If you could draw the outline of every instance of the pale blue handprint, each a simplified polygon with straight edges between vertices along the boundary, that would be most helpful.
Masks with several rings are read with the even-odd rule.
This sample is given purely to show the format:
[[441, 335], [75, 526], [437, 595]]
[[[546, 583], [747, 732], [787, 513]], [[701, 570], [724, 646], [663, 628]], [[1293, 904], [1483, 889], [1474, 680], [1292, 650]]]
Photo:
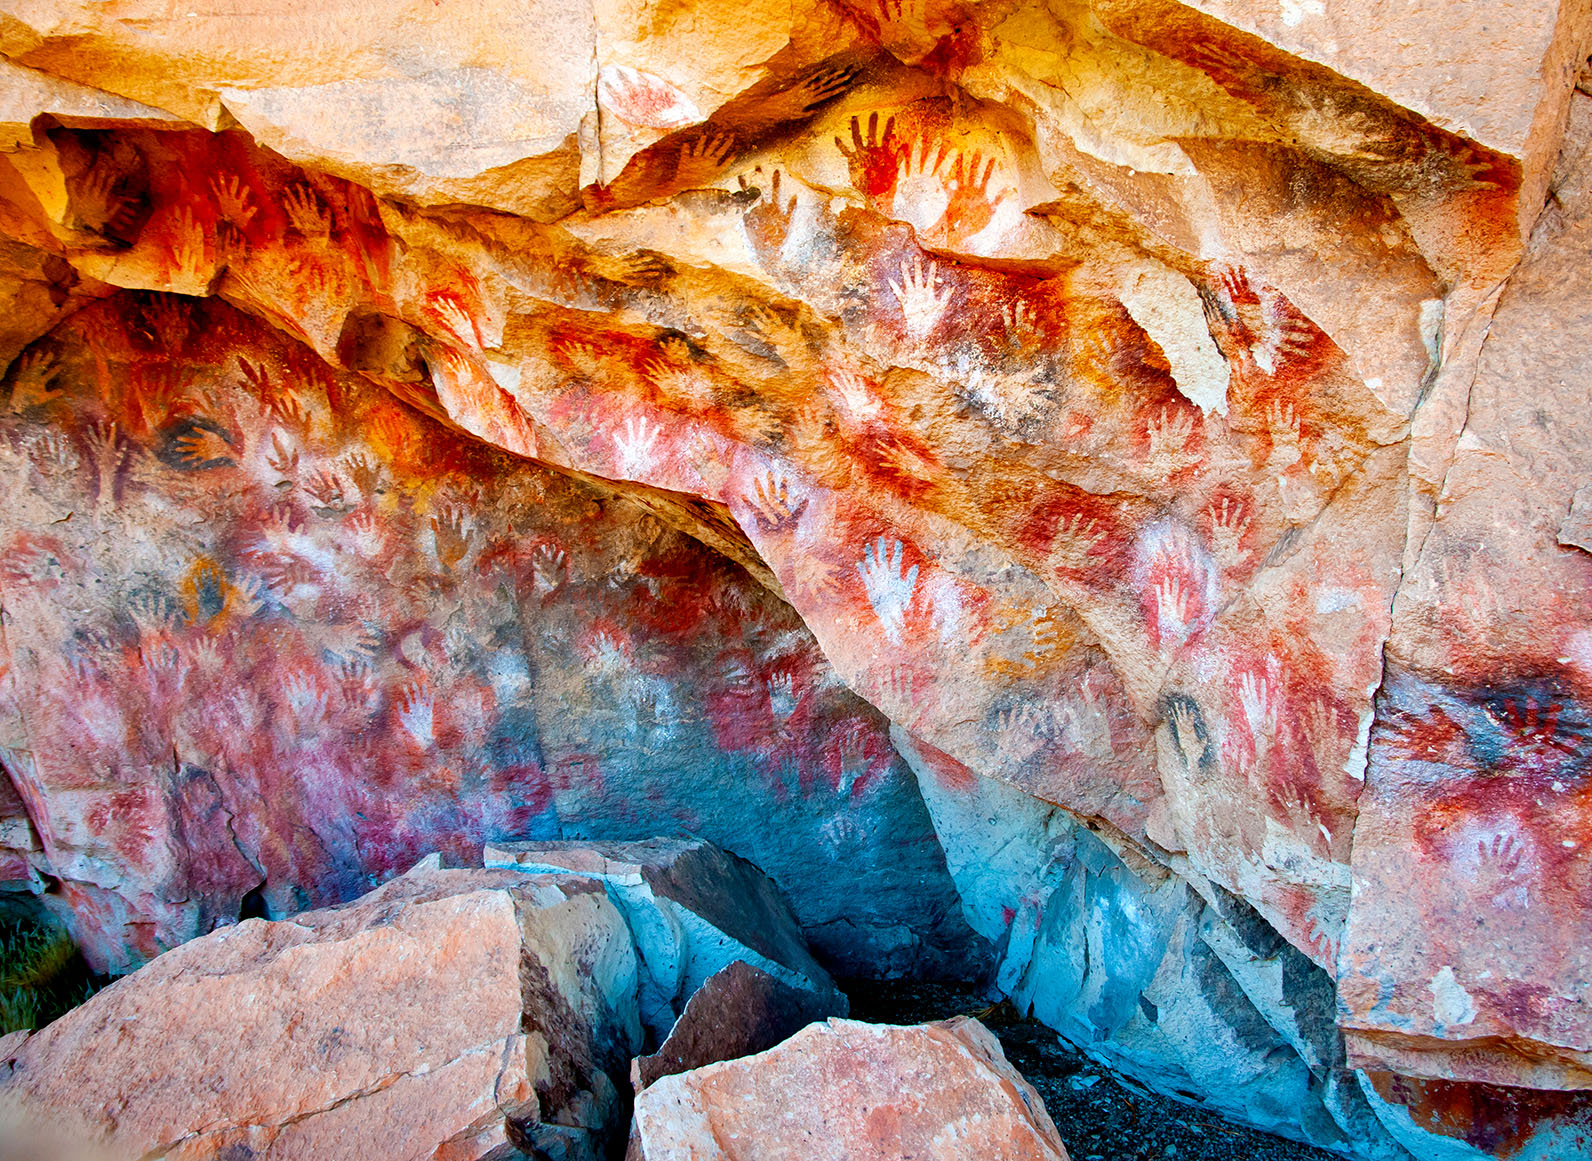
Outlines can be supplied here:
[[900, 643], [906, 612], [912, 602], [919, 570], [916, 564], [903, 571], [904, 545], [899, 541], [893, 542], [893, 549], [888, 549], [885, 538], [881, 535], [875, 543], [866, 545], [864, 559], [858, 566], [868, 598], [889, 641], [894, 644]]

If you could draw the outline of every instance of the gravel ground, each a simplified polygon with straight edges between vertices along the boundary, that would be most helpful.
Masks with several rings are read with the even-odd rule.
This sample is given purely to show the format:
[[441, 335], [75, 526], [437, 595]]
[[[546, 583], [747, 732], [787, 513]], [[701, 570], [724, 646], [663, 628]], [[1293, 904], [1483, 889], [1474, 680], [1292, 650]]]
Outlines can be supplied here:
[[1056, 1033], [1034, 1020], [1020, 1018], [1009, 1004], [990, 1005], [974, 985], [886, 981], [843, 981], [855, 1020], [906, 1025], [960, 1015], [977, 1016], [1000, 1040], [1007, 1057], [1041, 1095], [1073, 1161], [1343, 1161], [1331, 1153], [1245, 1127], [1169, 1098], [1128, 1089], [1111, 1073], [1063, 1043]]

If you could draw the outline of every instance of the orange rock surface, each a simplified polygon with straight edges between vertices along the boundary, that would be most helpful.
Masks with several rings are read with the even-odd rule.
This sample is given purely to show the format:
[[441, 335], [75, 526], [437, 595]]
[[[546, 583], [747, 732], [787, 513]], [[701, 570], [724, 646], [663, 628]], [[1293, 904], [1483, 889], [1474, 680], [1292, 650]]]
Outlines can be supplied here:
[[652, 1161], [783, 1161], [787, 1159], [889, 1161], [908, 1157], [934, 1161], [999, 1157], [1020, 1161], [1066, 1161], [1067, 1154], [1035, 1090], [1008, 1064], [994, 1036], [975, 1020], [961, 1017], [943, 1023], [904, 1027], [873, 1025], [838, 1019], [811, 1025], [777, 1047], [757, 1055], [660, 1078], [638, 1095], [631, 1157]]
[[[822, 864], [888, 864], [880, 836], [924, 811], [904, 800], [852, 810], [896, 771], [877, 716], [842, 732], [800, 710], [841, 683], [887, 718], [918, 770], [967, 917], [1038, 1004], [1076, 948], [1103, 947], [1050, 1017], [1163, 1084], [1218, 1101], [1233, 1079], [1189, 1072], [1207, 1014], [1262, 1076], [1290, 1072], [1242, 1114], [1338, 1148], [1395, 1149], [1550, 1149], [1592, 1127], [1585, 1097], [1543, 1103], [1506, 1133], [1453, 1084], [1579, 1094], [1592, 1086], [1591, 922], [1592, 592], [1586, 154], [1592, 13], [1583, 2], [1364, 5], [1335, 0], [843, 0], [370, 5], [360, 0], [241, 13], [210, 4], [15, 0], [0, 20], [0, 283], [7, 417], [0, 468], [23, 500], [5, 517], [0, 745], [19, 799], [5, 863], [128, 963], [231, 913], [244, 880], [345, 896], [392, 869], [374, 854], [445, 830], [428, 808], [398, 820], [355, 804], [372, 777], [313, 727], [342, 688], [370, 770], [442, 768], [450, 802], [490, 786], [505, 804], [468, 841], [514, 840], [562, 794], [645, 836], [646, 789], [614, 806], [601, 770], [612, 752], [677, 752], [666, 723], [686, 720], [759, 768], [757, 818], [847, 807], [844, 823], [814, 822]], [[591, 700], [637, 709], [597, 746], [534, 755], [514, 717], [504, 607], [543, 600], [551, 561], [516, 558], [512, 522], [473, 538], [470, 472], [397, 503], [336, 457], [344, 382], [397, 399], [477, 443], [619, 494], [743, 568], [762, 593], [715, 606], [746, 646], [671, 701], [641, 646], [688, 600], [658, 586], [575, 648]], [[289, 787], [359, 842], [316, 836], [213, 786]], [[182, 691], [204, 666], [263, 705], [258, 721]], [[290, 642], [295, 671], [226, 668], [231, 632], [255, 651]], [[230, 311], [276, 333], [228, 348], [190, 327]], [[182, 518], [239, 497], [238, 535], [197, 541]], [[760, 602], [788, 605], [813, 665], [794, 671]], [[899, 966], [960, 938], [899, 922]], [[476, 602], [435, 624], [398, 613], [468, 591]], [[230, 845], [175, 819], [242, 820]], [[342, 546], [365, 545], [357, 616]], [[147, 714], [107, 708], [147, 687]], [[870, 956], [892, 939], [870, 916]]]

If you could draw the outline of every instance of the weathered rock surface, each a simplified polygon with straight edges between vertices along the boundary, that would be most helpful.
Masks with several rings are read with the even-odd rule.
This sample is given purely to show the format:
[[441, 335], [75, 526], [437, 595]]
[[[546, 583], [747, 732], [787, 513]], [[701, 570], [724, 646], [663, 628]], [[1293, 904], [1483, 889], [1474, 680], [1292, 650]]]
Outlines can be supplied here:
[[478, 865], [486, 841], [695, 832], [741, 852], [779, 881], [812, 942], [845, 970], [966, 969], [972, 943], [911, 775], [893, 752], [881, 716], [841, 686], [795, 615], [754, 582], [634, 504], [459, 438], [222, 303], [122, 294], [74, 314], [10, 372], [10, 413], [0, 419], [0, 490], [13, 499], [0, 519], [6, 652], [0, 677], [0, 751], [21, 797], [0, 796], [0, 852], [8, 879], [59, 884], [53, 895], [96, 966], [120, 970], [235, 917], [251, 892], [272, 917], [350, 899], [435, 850], [452, 865]]
[[[4, 751], [24, 808], [3, 849], [71, 912], [104, 962], [129, 961], [228, 917], [258, 884], [274, 913], [350, 895], [454, 832], [462, 842], [697, 832], [768, 870], [820, 952], [900, 967], [957, 961], [969, 945], [910, 779], [849, 687], [964, 779], [994, 779], [1068, 815], [1018, 807], [1017, 849], [1036, 851], [1086, 819], [1113, 858], [981, 877], [953, 850], [973, 926], [1003, 944], [1010, 987], [1027, 978], [1059, 1027], [1128, 1029], [1088, 1005], [1150, 993], [1111, 964], [1067, 965], [1075, 893], [1117, 906], [1169, 1013], [1183, 1003], [1289, 1050], [1245, 1081], [1202, 1079], [1266, 1123], [1327, 1107], [1297, 1094], [1343, 1066], [1384, 1124], [1524, 1152], [1573, 1141], [1580, 1096], [1518, 1102], [1506, 1132], [1492, 1085], [1578, 1094], [1588, 1081], [1586, 828], [1589, 733], [1585, 319], [1584, 70], [1592, 11], [1566, 0], [1483, 8], [1228, 0], [831, 0], [404, 8], [399, 22], [351, 0], [292, 16], [23, 0], [0, 23], [13, 93], [0, 121], [0, 276], [18, 307], [5, 322], [8, 482], [26, 498], [7, 519]], [[654, 513], [644, 537], [577, 515], [588, 502], [478, 445], [583, 475]], [[1120, 1057], [1160, 1085], [1195, 1071], [1166, 1030], [1199, 1026], [1191, 1014]], [[744, 566], [705, 610], [690, 599], [710, 567], [665, 522]], [[1341, 1027], [1309, 1046], [1287, 1012], [1325, 982]], [[624, 570], [588, 547], [580, 600], [564, 596], [576, 525], [591, 545], [624, 542]], [[223, 299], [256, 320], [240, 350], [219, 303], [172, 309], [170, 293]], [[1001, 910], [1015, 900], [1056, 928], [1029, 951]], [[378, 388], [471, 436], [418, 436]], [[856, 869], [832, 887], [813, 866]]]
[[845, 1015], [845, 1000], [823, 968], [813, 959], [800, 930], [772, 882], [750, 864], [702, 841], [651, 840], [625, 843], [582, 842], [487, 844], [482, 857], [487, 867], [512, 867], [530, 873], [566, 873], [603, 882], [629, 924], [641, 963], [640, 1006], [644, 1023], [661, 1042], [707, 979], [740, 960]]
[[655, 1052], [633, 1061], [632, 1081], [637, 1092], [662, 1077], [753, 1054], [775, 1047], [809, 1024], [844, 1013], [844, 998], [790, 985], [743, 960], [736, 960], [711, 975], [692, 995], [668, 1035]]
[[[1592, 97], [1578, 93], [1553, 198], [1538, 221], [1527, 255], [1501, 294], [1469, 388], [1465, 425], [1443, 483], [1436, 518], [1398, 594], [1353, 857], [1355, 896], [1378, 904], [1353, 909], [1340, 965], [1341, 1018], [1356, 1058], [1411, 1075], [1569, 1089], [1592, 1088], [1592, 707], [1592, 553], [1576, 544], [1578, 501], [1592, 465], [1592, 378], [1584, 355], [1592, 330]], [[1429, 934], [1419, 941], [1400, 937], [1413, 929]]]
[[32, 1119], [88, 1132], [118, 1156], [303, 1158], [345, 1156], [484, 1158], [517, 1142], [556, 1138], [576, 1156], [596, 1160], [623, 1127], [623, 1103], [613, 1081], [641, 1039], [635, 999], [637, 961], [623, 920], [598, 882], [500, 871], [415, 870], [349, 905], [274, 922], [252, 920], [189, 942], [115, 984], [9, 1052], [12, 1068], [0, 1099]]
[[837, 1018], [811, 1026], [766, 1053], [662, 1078], [638, 1095], [630, 1156], [648, 1161], [740, 1161], [789, 1159], [883, 1161], [1007, 1158], [1013, 1161], [1065, 1161], [1067, 1154], [1038, 1095], [1006, 1061], [997, 1041], [978, 1021], [960, 1017], [941, 1023], [904, 1027], [872, 1025]]
[[1090, 1057], [1143, 1083], [1247, 1123], [1329, 1149], [1393, 1161], [1407, 1154], [1382, 1126], [1348, 1067], [1334, 1019], [1333, 978], [1280, 936], [1244, 902], [1207, 882], [1186, 880], [1140, 855], [1120, 834], [1088, 826], [1067, 812], [972, 772], [897, 730], [896, 742], [915, 767], [972, 925], [999, 949], [995, 984], [1022, 1011], [1043, 1020]]

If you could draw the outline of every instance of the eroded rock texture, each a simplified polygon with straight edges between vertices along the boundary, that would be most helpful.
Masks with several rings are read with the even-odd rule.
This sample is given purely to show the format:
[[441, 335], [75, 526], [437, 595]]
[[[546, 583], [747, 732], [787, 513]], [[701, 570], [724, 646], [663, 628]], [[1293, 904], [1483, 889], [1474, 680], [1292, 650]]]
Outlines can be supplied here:
[[[623, 1132], [624, 1101], [613, 1081], [642, 1037], [635, 1002], [637, 962], [625, 921], [598, 881], [497, 871], [415, 869], [351, 904], [274, 922], [254, 920], [189, 942], [119, 982], [7, 1053], [0, 1103], [8, 1115], [18, 1109], [65, 1136], [102, 1142], [115, 1157], [277, 1159], [379, 1154], [408, 1158], [502, 1159], [511, 1141], [563, 1138], [572, 1161], [597, 1161]], [[456, 986], [437, 990], [439, 972]]]
[[17, 364], [0, 450], [11, 511], [4, 547], [7, 665], [3, 699], [7, 764], [28, 807], [7, 837], [10, 876], [49, 875], [97, 966], [120, 970], [253, 907], [274, 916], [349, 899], [429, 853], [476, 866], [487, 841], [586, 834], [641, 837], [673, 829], [719, 840], [777, 876], [814, 940], [848, 969], [965, 963], [971, 940], [911, 774], [895, 754], [878, 713], [842, 688], [792, 611], [737, 569], [631, 503], [451, 433], [221, 301], [120, 293], [76, 313]]
[[[257, 886], [273, 909], [345, 896], [427, 849], [564, 833], [698, 831], [758, 863], [786, 888], [815, 948], [903, 970], [964, 962], [970, 943], [919, 797], [870, 702], [913, 755], [971, 927], [1000, 949], [1005, 979], [1070, 1037], [1113, 1041], [1119, 1063], [1195, 1099], [1225, 1101], [1244, 1085], [1179, 1059], [1170, 1029], [1226, 1022], [1261, 1068], [1240, 1114], [1349, 1150], [1586, 1152], [1592, 683], [1587, 276], [1587, 7], [1546, 0], [1500, 8], [1233, 0], [934, 0], [369, 6], [352, 0], [272, 13], [18, 0], [0, 26], [6, 88], [0, 186], [8, 370], [7, 762], [20, 796], [10, 867], [53, 886], [104, 963], [129, 963], [232, 914]], [[1099, 935], [1098, 917], [1061, 899], [1109, 899], [1143, 963], [1046, 968]], [[976, 809], [1009, 801], [1000, 876], [972, 875]], [[1064, 835], [1077, 865], [1046, 862]]]
[[996, 1038], [976, 1020], [960, 1017], [941, 1023], [899, 1027], [836, 1019], [812, 1024], [769, 1051], [661, 1078], [638, 1095], [630, 1156], [635, 1161], [785, 1161], [791, 1159], [882, 1161], [908, 1157], [947, 1161], [997, 1156], [1018, 1161], [1067, 1161], [1068, 1155], [1038, 1094], [1007, 1062]]

